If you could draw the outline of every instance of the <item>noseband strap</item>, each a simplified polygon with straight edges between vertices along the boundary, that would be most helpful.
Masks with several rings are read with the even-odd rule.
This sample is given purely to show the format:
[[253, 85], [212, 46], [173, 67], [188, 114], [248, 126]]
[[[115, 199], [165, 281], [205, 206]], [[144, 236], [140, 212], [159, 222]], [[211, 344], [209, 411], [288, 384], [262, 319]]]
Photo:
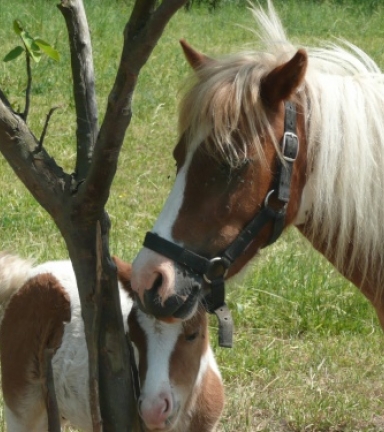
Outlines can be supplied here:
[[262, 209], [240, 233], [222, 254], [211, 259], [205, 257], [174, 243], [151, 232], [147, 232], [145, 238], [143, 245], [148, 248], [174, 261], [192, 271], [202, 276], [207, 283], [212, 284], [216, 283], [221, 280], [225, 279], [228, 269], [239, 256], [244, 252], [259, 233], [268, 223], [273, 222], [273, 231], [269, 240], [265, 246], [272, 244], [278, 237], [281, 233], [284, 226], [285, 214], [285, 206], [281, 211], [276, 211], [268, 206], [264, 206]]
[[204, 296], [204, 303], [207, 311], [216, 315], [219, 323], [219, 345], [225, 347], [232, 347], [232, 340], [233, 324], [230, 312], [225, 302], [225, 280], [229, 268], [247, 249], [267, 224], [272, 224], [272, 232], [267, 242], [263, 247], [267, 246], [275, 242], [282, 232], [285, 224], [286, 207], [290, 197], [290, 189], [294, 162], [297, 157], [299, 149], [299, 142], [296, 133], [296, 106], [291, 102], [285, 102], [284, 134], [281, 143], [281, 154], [282, 160], [278, 162], [278, 171], [275, 181], [277, 199], [283, 205], [278, 211], [269, 206], [269, 197], [275, 193], [275, 189], [269, 191], [264, 201], [263, 207], [234, 240], [220, 255], [210, 259], [205, 257], [163, 238], [152, 232], [147, 232], [144, 242], [144, 246], [176, 262], [191, 272], [201, 275], [210, 287], [209, 293]]

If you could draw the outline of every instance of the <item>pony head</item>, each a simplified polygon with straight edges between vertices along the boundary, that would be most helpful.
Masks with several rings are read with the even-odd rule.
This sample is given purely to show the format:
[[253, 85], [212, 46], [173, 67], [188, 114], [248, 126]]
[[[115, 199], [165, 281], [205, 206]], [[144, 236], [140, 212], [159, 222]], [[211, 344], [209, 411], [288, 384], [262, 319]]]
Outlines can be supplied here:
[[[277, 171], [283, 162], [280, 142], [284, 135], [285, 101], [290, 100], [298, 102], [297, 92], [303, 82], [307, 65], [307, 56], [305, 50], [298, 50], [291, 55], [286, 53], [280, 59], [264, 54], [241, 54], [218, 60], [214, 60], [197, 51], [184, 41], [181, 42], [184, 53], [195, 74], [194, 82], [181, 103], [179, 122], [180, 138], [173, 152], [177, 167], [177, 177], [173, 188], [160, 215], [151, 231], [158, 236], [195, 254], [210, 260], [217, 257], [231, 245], [246, 225], [261, 211], [268, 195], [268, 206], [278, 210], [282, 205], [274, 191]], [[154, 251], [145, 247], [140, 251], [133, 264], [132, 287], [137, 294], [143, 309], [160, 318], [186, 318], [196, 310], [198, 302], [209, 289], [210, 276], [205, 278], [189, 266], [158, 250]], [[243, 253], [234, 261], [224, 277], [229, 278], [239, 272], [258, 250], [267, 244], [272, 234], [272, 224], [268, 222]], [[303, 169], [297, 170], [296, 166], [305, 164], [305, 159], [299, 154], [292, 177], [292, 197], [286, 210], [285, 224], [289, 224], [297, 211]], [[296, 132], [302, 145], [305, 145], [303, 117], [298, 108]], [[218, 263], [210, 272], [223, 272]]]

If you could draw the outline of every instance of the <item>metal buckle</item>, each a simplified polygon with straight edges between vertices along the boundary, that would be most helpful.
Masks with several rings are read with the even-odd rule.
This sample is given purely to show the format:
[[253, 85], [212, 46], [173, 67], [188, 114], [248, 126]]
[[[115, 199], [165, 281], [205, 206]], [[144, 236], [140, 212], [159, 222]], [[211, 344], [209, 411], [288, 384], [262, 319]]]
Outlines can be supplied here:
[[[222, 257], [213, 257], [209, 262], [209, 266], [206, 271], [203, 275], [204, 280], [209, 284], [216, 280], [224, 280], [228, 272], [228, 267], [226, 263]], [[218, 269], [219, 267], [220, 263], [223, 270], [222, 274], [214, 275], [213, 274], [214, 278], [210, 279], [209, 277], [209, 273], [216, 265]]]
[[[299, 142], [298, 137], [295, 133], [291, 132], [285, 132], [283, 137], [282, 146], [282, 156], [285, 161], [292, 163], [295, 161], [298, 155], [299, 149]], [[292, 139], [296, 144], [295, 148], [295, 152], [294, 156], [290, 157], [285, 154], [287, 147], [287, 140]], [[292, 147], [288, 150], [292, 151]]]

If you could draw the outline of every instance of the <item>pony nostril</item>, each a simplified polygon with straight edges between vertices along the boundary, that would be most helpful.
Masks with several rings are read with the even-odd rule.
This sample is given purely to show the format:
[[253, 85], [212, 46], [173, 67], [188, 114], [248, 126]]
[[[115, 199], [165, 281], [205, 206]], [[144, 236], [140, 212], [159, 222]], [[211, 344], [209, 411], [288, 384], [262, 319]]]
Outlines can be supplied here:
[[[176, 273], [174, 266], [159, 266], [151, 272], [151, 277], [147, 285], [148, 288], [144, 290], [142, 298], [138, 295], [137, 300], [138, 307], [148, 314], [152, 315], [158, 319], [185, 319], [194, 311], [198, 301], [202, 284], [202, 278], [193, 274], [184, 273], [178, 269]], [[175, 290], [176, 285], [179, 288]]]
[[151, 289], [155, 292], [159, 291], [163, 283], [163, 277], [161, 273], [159, 273], [155, 280]]

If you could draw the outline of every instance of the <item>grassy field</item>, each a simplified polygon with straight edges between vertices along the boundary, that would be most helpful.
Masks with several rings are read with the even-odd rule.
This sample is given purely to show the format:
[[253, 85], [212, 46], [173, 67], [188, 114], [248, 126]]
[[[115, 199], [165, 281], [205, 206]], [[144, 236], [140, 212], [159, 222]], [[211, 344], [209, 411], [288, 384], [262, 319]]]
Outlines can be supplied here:
[[[215, 324], [212, 320], [212, 340], [225, 382], [227, 399], [226, 409], [219, 428], [219, 432], [296, 431], [384, 431], [384, 385], [383, 337], [374, 313], [364, 298], [344, 280], [292, 229], [276, 245], [265, 250], [244, 276], [229, 288], [229, 301], [233, 311], [236, 328], [234, 349], [228, 350], [216, 348]], [[180, 11], [170, 24], [141, 75], [134, 99], [134, 117], [126, 138], [108, 207], [112, 221], [111, 252], [127, 260], [132, 260], [140, 247], [145, 232], [152, 226], [173, 183], [175, 170], [171, 154], [176, 139], [177, 101], [189, 72], [177, 41], [183, 37], [207, 54], [214, 56], [257, 46], [252, 33], [253, 22], [249, 12], [234, 1], [228, 1], [212, 14], [205, 8], [194, 7], [191, 12]], [[18, 42], [12, 31], [12, 19], [19, 18], [31, 32], [53, 42], [62, 55], [59, 64], [44, 60], [33, 71], [34, 79], [30, 125], [39, 137], [47, 113], [52, 106], [59, 104], [63, 107], [54, 115], [46, 140], [46, 148], [67, 171], [72, 171], [75, 161], [73, 104], [66, 31], [63, 20], [52, 2], [42, 1], [0, 0], [0, 59]], [[384, 68], [384, 8], [379, 1], [342, 1], [276, 0], [275, 4], [290, 36], [300, 46], [319, 44], [321, 40], [341, 37], [361, 46]], [[0, 247], [43, 261], [67, 256], [63, 241], [51, 220], [29, 195], [4, 160], [0, 158]], [[86, 4], [93, 41], [100, 119], [114, 78], [122, 41], [122, 31], [129, 12], [129, 2], [121, 0], [112, 1], [88, 0]], [[20, 58], [14, 63], [0, 64], [0, 86], [8, 95], [14, 105], [23, 107], [23, 93], [25, 86], [25, 66]]]

